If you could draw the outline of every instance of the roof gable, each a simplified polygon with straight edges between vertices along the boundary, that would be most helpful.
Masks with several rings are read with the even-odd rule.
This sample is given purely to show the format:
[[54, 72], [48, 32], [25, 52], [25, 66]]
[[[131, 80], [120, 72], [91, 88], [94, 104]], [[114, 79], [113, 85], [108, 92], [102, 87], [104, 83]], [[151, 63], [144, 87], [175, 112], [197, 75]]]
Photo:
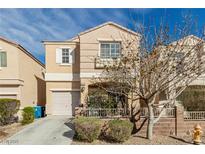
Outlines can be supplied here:
[[122, 30], [127, 31], [127, 32], [137, 36], [140, 36], [140, 34], [133, 31], [118, 24], [110, 21], [105, 23], [104, 23], [95, 27], [89, 29], [80, 33], [76, 36], [70, 39], [70, 40], [74, 41], [74, 40], [78, 39], [78, 36], [83, 35], [87, 33], [91, 32], [107, 25], [111, 25], [116, 27]]
[[176, 44], [181, 45], [194, 45], [204, 42], [203, 38], [200, 38], [194, 35], [189, 35], [187, 36], [186, 36], [182, 38], [171, 43], [171, 45], [178, 45]]
[[0, 40], [1, 40], [10, 44], [18, 48], [22, 51], [27, 55], [30, 57], [39, 64], [43, 67], [45, 68], [45, 65], [42, 63], [36, 58], [28, 51], [22, 46], [19, 44], [10, 40], [8, 40], [8, 39], [1, 36], [0, 35]]

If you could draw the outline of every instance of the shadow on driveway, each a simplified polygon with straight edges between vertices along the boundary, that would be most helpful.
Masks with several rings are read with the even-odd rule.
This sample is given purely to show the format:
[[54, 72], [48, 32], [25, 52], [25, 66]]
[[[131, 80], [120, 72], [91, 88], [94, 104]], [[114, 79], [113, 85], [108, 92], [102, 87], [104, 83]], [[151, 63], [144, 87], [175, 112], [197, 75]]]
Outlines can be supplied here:
[[69, 128], [68, 131], [64, 132], [63, 135], [64, 136], [68, 138], [73, 138], [73, 137], [75, 133], [74, 129], [74, 125], [72, 121], [74, 119], [72, 119], [68, 122], [63, 123]]

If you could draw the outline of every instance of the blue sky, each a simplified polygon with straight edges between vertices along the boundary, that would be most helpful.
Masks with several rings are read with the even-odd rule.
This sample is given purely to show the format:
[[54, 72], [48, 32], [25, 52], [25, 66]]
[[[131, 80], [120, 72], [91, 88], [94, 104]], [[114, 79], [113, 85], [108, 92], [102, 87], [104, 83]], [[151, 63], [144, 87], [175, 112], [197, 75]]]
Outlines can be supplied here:
[[112, 21], [134, 30], [135, 25], [134, 27], [133, 23], [148, 25], [159, 25], [160, 21], [166, 21], [172, 29], [175, 23], [180, 24], [182, 21], [182, 16], [185, 14], [191, 14], [196, 21], [199, 28], [201, 28], [205, 23], [205, 9], [0, 9], [0, 35], [19, 43], [23, 46], [42, 62], [44, 63], [44, 58], [45, 53], [44, 48], [41, 42], [43, 40], [65, 40], [70, 38], [74, 36], [78, 33], [102, 23], [108, 21]]

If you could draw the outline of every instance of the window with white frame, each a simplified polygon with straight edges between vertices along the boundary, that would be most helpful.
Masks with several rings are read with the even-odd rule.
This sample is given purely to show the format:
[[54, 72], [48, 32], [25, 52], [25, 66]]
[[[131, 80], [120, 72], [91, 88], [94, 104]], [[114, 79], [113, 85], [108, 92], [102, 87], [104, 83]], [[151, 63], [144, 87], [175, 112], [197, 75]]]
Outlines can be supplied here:
[[67, 48], [63, 48], [62, 51], [62, 63], [64, 64], [68, 64], [69, 62], [69, 49]]
[[120, 42], [101, 42], [100, 45], [100, 58], [107, 59], [114, 58], [118, 58], [120, 56], [120, 52], [121, 46]]
[[74, 50], [69, 47], [59, 47], [61, 48], [56, 48], [56, 63], [61, 65], [74, 64], [75, 62], [75, 57]]
[[0, 67], [7, 67], [7, 53], [3, 51], [0, 51]]

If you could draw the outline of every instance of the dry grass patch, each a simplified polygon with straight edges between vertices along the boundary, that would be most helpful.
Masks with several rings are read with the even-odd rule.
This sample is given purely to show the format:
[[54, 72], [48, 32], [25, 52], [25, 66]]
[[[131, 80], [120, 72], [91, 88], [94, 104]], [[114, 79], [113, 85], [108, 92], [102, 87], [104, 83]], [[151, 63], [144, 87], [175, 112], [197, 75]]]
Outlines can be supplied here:
[[0, 126], [0, 141], [4, 140], [9, 137], [13, 135], [23, 129], [25, 126], [23, 126], [19, 123], [15, 123], [8, 125], [4, 126]]
[[[122, 143], [114, 143], [98, 140], [95, 141], [91, 143], [85, 142], [80, 142], [75, 140], [71, 143], [74, 145], [86, 145], [90, 144], [95, 145], [108, 145], [112, 144], [117, 145], [117, 144], [130, 145], [182, 145], [193, 144], [191, 136], [182, 136], [178, 137], [174, 136], [162, 136], [164, 135], [153, 136], [153, 140], [151, 141], [145, 138], [144, 136], [132, 135], [128, 140]], [[205, 144], [205, 136], [202, 136], [202, 144]]]

